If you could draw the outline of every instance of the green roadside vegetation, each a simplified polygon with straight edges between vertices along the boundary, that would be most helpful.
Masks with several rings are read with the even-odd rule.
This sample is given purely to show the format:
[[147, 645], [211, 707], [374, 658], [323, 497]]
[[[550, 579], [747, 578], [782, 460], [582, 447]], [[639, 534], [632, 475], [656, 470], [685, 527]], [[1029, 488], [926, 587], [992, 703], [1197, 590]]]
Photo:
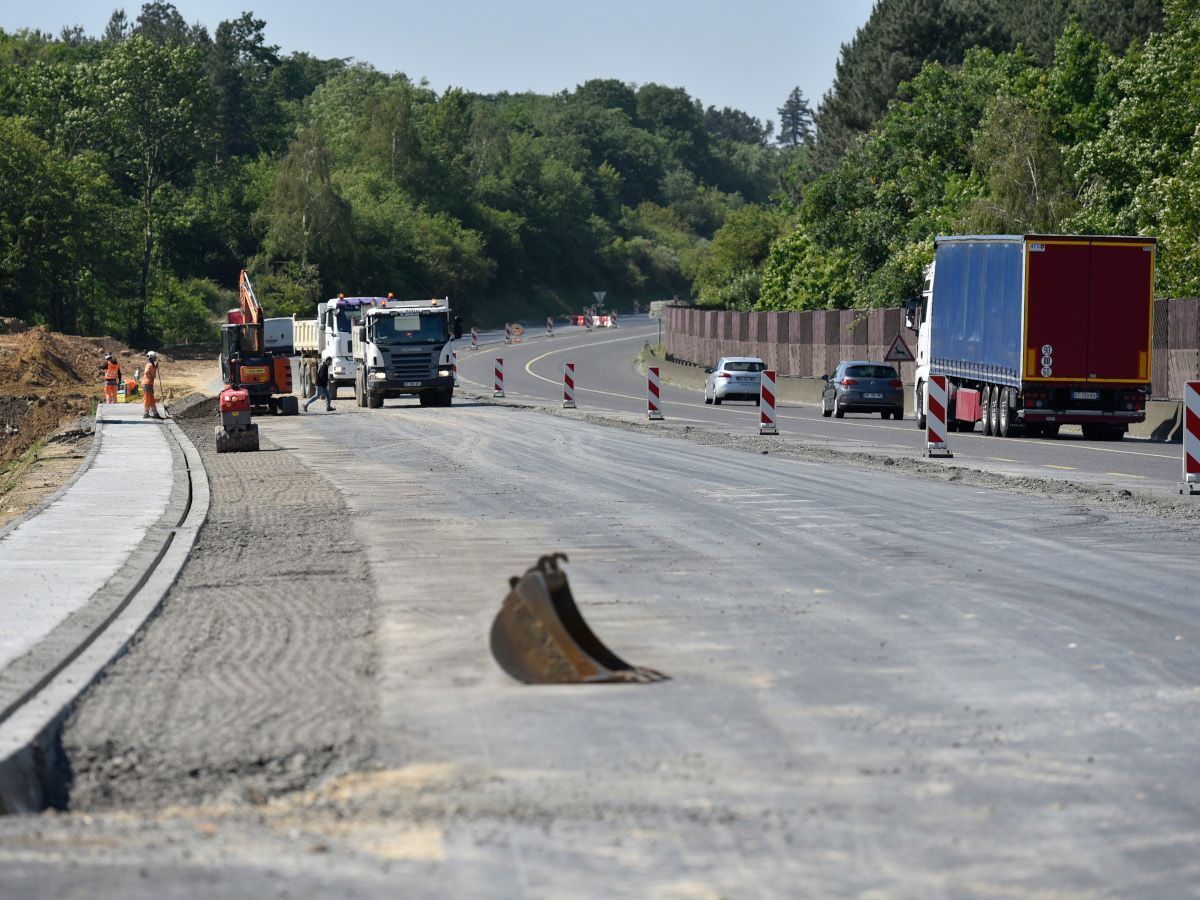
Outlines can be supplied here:
[[842, 48], [833, 85], [814, 112], [798, 87], [782, 100], [777, 129], [735, 109], [706, 107], [683, 88], [596, 78], [554, 95], [433, 90], [418, 76], [272, 46], [265, 21], [246, 13], [207, 32], [169, 2], [146, 3], [134, 19], [115, 11], [102, 35], [0, 31], [0, 311], [66, 333], [111, 334], [142, 346], [211, 341], [215, 320], [236, 303], [237, 271], [247, 266], [270, 315], [310, 314], [318, 300], [338, 293], [449, 296], [468, 322], [482, 327], [579, 311], [602, 289], [611, 308], [679, 295], [708, 308], [771, 310], [894, 306], [916, 293], [937, 233], [1136, 233], [1159, 238], [1157, 293], [1164, 296], [1200, 295], [1200, 0], [1044, 0], [1033, 15], [1025, 0], [879, 0], [864, 26]]
[[733, 210], [769, 203], [798, 148], [773, 143], [769, 126], [738, 110], [705, 107], [682, 88], [597, 79], [553, 95], [434, 90], [418, 76], [320, 56], [320, 47], [285, 55], [268, 40], [268, 24], [249, 13], [220, 23], [211, 34], [170, 3], [152, 2], [131, 19], [118, 9], [100, 36], [65, 27], [60, 34], [0, 33], [0, 312], [64, 332], [107, 333], [141, 344], [177, 344], [211, 339], [214, 319], [237, 302], [232, 290], [242, 267], [248, 268], [269, 315], [312, 314], [318, 300], [340, 293], [424, 297], [448, 295], [470, 323], [483, 326], [582, 310], [596, 290], [607, 290], [609, 307], [688, 293], [711, 239]]

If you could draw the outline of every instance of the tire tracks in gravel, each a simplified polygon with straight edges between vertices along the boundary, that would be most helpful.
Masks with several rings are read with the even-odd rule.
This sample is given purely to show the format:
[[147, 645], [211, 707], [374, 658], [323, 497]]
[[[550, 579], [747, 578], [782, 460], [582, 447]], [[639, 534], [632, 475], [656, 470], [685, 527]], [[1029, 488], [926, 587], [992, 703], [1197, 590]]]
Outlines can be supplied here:
[[63, 743], [72, 771], [70, 809], [141, 808], [180, 803], [263, 801], [271, 796], [312, 786], [317, 780], [357, 769], [373, 755], [378, 714], [375, 633], [378, 612], [374, 587], [352, 534], [352, 516], [334, 485], [286, 451], [263, 440], [264, 452], [217, 455], [213, 443], [214, 406], [211, 400], [178, 410], [178, 423], [199, 450], [208, 469], [212, 499], [209, 517], [187, 562], [158, 615], [77, 706], [64, 727]]

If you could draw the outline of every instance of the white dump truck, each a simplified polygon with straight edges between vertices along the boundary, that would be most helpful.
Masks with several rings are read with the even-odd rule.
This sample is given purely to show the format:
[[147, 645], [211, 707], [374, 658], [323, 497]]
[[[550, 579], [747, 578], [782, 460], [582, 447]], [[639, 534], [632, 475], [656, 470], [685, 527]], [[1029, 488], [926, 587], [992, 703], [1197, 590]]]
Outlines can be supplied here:
[[376, 298], [374, 303], [362, 306], [360, 320], [352, 330], [352, 355], [356, 370], [355, 395], [359, 407], [380, 408], [385, 398], [416, 395], [422, 406], [451, 406], [454, 384], [452, 365], [453, 341], [462, 336], [461, 318], [451, 315], [448, 298], [404, 301], [390, 298]]
[[330, 359], [328, 387], [335, 398], [339, 386], [354, 386], [357, 369], [352, 353], [351, 338], [352, 327], [361, 319], [363, 309], [371, 307], [383, 298], [374, 297], [339, 297], [318, 304], [316, 319], [296, 319], [293, 336], [294, 350], [299, 356], [299, 372], [302, 396], [309, 397], [315, 393], [315, 373], [323, 358]]

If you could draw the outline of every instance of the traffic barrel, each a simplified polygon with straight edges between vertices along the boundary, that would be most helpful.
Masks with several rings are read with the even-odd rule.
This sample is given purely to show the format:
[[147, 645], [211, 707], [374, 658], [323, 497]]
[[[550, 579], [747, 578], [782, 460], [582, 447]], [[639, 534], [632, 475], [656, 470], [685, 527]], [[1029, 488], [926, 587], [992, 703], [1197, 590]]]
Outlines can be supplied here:
[[946, 437], [947, 433], [946, 417], [948, 405], [946, 375], [931, 375], [925, 391], [926, 419], [927, 432], [924, 455], [930, 457], [952, 458], [954, 454], [949, 450]]
[[649, 367], [647, 371], [648, 375], [647, 388], [647, 420], [664, 420], [660, 404], [660, 375], [658, 367]]
[[479, 349], [478, 340], [478, 334], [477, 327], [471, 327], [471, 349], [476, 351]]
[[574, 376], [575, 364], [572, 362], [566, 362], [564, 368], [564, 385], [563, 408], [576, 408]]
[[772, 370], [764, 370], [760, 376], [760, 418], [759, 435], [777, 435], [775, 408], [776, 396], [776, 373]]
[[546, 324], [546, 331], [548, 336], [553, 336], [553, 317], [547, 317]]
[[457, 351], [452, 349], [451, 370], [454, 383], [457, 384], [459, 379], [458, 374]]
[[1200, 492], [1200, 381], [1190, 381], [1185, 383], [1184, 394], [1183, 481], [1180, 485], [1179, 493], [1190, 495]]
[[504, 360], [500, 357], [496, 357], [494, 365], [494, 397], [499, 398], [505, 397], [504, 386], [503, 387], [504, 376], [503, 372], [504, 366]]
[[512, 327], [511, 323], [505, 323], [505, 331], [504, 344], [512, 344]]

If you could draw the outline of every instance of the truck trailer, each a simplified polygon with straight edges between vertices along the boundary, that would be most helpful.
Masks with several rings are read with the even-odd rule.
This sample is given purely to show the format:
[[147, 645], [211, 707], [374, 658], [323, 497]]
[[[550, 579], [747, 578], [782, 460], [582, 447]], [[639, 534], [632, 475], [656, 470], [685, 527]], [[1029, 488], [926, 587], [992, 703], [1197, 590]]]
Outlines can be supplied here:
[[984, 434], [1006, 437], [1018, 434], [1055, 437], [1063, 424], [1079, 424], [1087, 439], [1120, 440], [1131, 424], [1143, 421], [1150, 387], [1155, 239], [1140, 237], [989, 235], [937, 237], [935, 259], [927, 271], [924, 294], [908, 304], [908, 325], [918, 330], [914, 399], [918, 427], [925, 428], [926, 385], [930, 375], [945, 375], [948, 388], [947, 427], [968, 432], [980, 421]]

